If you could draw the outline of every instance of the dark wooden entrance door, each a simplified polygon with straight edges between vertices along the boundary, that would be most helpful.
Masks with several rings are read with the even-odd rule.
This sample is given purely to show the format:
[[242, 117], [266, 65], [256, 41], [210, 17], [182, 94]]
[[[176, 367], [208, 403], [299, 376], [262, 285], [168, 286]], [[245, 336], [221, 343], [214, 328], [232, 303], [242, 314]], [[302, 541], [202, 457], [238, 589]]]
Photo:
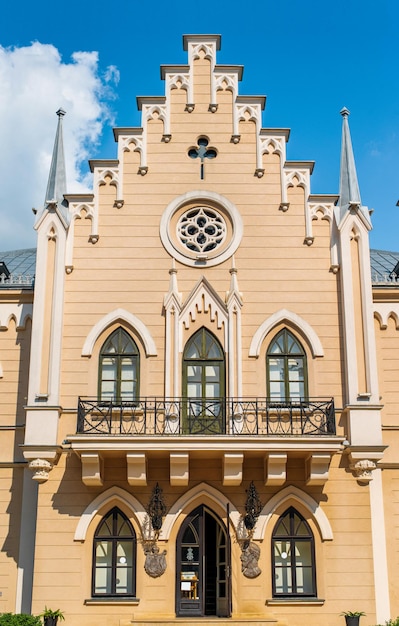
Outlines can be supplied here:
[[230, 613], [229, 600], [230, 586], [229, 549], [225, 525], [212, 511], [205, 506], [201, 506], [196, 509], [187, 517], [180, 530], [177, 542], [176, 575], [176, 610], [177, 616], [209, 616], [228, 617]]

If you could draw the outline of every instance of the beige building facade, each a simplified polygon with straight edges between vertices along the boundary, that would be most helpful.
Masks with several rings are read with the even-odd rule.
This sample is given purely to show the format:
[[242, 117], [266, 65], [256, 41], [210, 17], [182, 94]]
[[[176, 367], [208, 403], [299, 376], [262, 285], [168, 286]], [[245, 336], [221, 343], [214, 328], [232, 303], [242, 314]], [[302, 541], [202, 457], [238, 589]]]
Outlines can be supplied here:
[[36, 216], [37, 250], [6, 253], [0, 259], [0, 489], [1, 499], [0, 612], [41, 612], [45, 606], [64, 610], [67, 625], [112, 626], [185, 623], [308, 626], [343, 624], [342, 610], [364, 610], [371, 625], [399, 615], [399, 459], [399, 376], [399, 254], [369, 251], [370, 214], [360, 198], [346, 108], [341, 111], [343, 119], [340, 194], [315, 195], [310, 191], [313, 162], [288, 160], [289, 129], [262, 127], [265, 97], [239, 95], [242, 66], [217, 65], [220, 35], [190, 35], [183, 38], [188, 65], [160, 67], [166, 96], [137, 98], [143, 121], [140, 128], [114, 128], [117, 158], [91, 161], [93, 194], [80, 195], [66, 193], [62, 130], [64, 111], [60, 111], [45, 206]]

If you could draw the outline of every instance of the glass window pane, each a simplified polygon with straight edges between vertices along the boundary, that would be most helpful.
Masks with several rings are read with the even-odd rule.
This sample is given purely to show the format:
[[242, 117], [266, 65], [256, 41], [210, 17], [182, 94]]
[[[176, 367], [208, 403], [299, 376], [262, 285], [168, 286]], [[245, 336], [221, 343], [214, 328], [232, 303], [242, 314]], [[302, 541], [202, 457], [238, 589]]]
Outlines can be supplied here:
[[95, 593], [111, 593], [112, 569], [112, 543], [108, 541], [97, 542], [95, 556], [96, 561], [95, 564]]
[[295, 555], [296, 564], [302, 566], [310, 566], [312, 562], [312, 558], [311, 543], [307, 541], [297, 541], [295, 545]]
[[131, 593], [132, 589], [132, 563], [133, 547], [131, 541], [122, 541], [117, 543], [116, 564], [116, 593]]
[[121, 379], [124, 380], [133, 380], [135, 377], [135, 361], [130, 357], [124, 357], [121, 362]]
[[270, 385], [270, 394], [269, 394], [271, 399], [278, 400], [282, 399], [285, 397], [284, 384], [283, 382], [271, 382]]
[[199, 383], [191, 383], [191, 382], [187, 384], [187, 396], [190, 398], [202, 398], [202, 385]]
[[270, 381], [284, 381], [284, 358], [269, 358], [269, 377]]
[[102, 381], [101, 388], [101, 398], [104, 399], [111, 399], [115, 397], [116, 393], [116, 385], [114, 382], [110, 381]]
[[207, 383], [205, 386], [205, 396], [207, 399], [218, 398], [220, 397], [220, 385], [217, 383]]
[[293, 592], [292, 585], [292, 576], [290, 568], [277, 566], [275, 568], [275, 587], [276, 593], [281, 594], [289, 594]]
[[218, 365], [206, 365], [205, 369], [205, 373], [207, 382], [210, 381], [218, 381], [219, 379], [219, 371], [220, 369]]
[[188, 365], [187, 370], [187, 378], [190, 382], [193, 381], [201, 381], [202, 375], [201, 377], [202, 371], [202, 366]]
[[313, 588], [313, 584], [312, 569], [310, 568], [303, 568], [296, 566], [296, 577], [297, 593], [310, 594], [314, 592]]

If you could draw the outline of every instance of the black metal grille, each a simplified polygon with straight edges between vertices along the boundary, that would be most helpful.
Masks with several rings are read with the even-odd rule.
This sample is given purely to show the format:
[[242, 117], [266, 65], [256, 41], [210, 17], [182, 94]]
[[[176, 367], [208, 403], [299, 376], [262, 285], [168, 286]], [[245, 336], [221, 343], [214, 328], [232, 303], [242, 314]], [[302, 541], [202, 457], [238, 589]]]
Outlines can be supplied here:
[[211, 399], [184, 398], [172, 399], [144, 398], [129, 400], [104, 400], [80, 397], [78, 404], [78, 414], [77, 433], [89, 434], [149, 436], [164, 435], [172, 436], [183, 435], [205, 435], [218, 436], [222, 435], [297, 436], [322, 436], [335, 435], [335, 415], [333, 399], [318, 399], [275, 401], [260, 399], [215, 398]]

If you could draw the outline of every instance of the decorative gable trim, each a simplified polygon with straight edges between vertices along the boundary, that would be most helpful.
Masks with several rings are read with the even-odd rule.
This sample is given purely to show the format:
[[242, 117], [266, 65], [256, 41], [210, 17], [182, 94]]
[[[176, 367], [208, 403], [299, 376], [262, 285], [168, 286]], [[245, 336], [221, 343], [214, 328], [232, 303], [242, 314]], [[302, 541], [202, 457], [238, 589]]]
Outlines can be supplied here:
[[311, 326], [302, 318], [296, 314], [286, 309], [282, 309], [272, 315], [260, 325], [253, 337], [250, 345], [249, 354], [250, 357], [258, 358], [259, 357], [262, 344], [267, 334], [278, 324], [288, 322], [303, 332], [309, 343], [314, 357], [324, 357], [324, 351], [320, 340], [318, 336]]
[[95, 343], [104, 330], [113, 323], [119, 320], [128, 324], [133, 328], [134, 328], [141, 338], [144, 345], [146, 356], [156, 356], [157, 354], [155, 343], [149, 331], [142, 321], [133, 314], [121, 308], [119, 308], [106, 315], [93, 326], [86, 339], [82, 351], [82, 356], [87, 357], [91, 357]]
[[333, 541], [333, 532], [329, 520], [317, 501], [308, 494], [300, 489], [292, 485], [283, 489], [272, 497], [264, 507], [261, 514], [255, 531], [254, 538], [260, 540], [264, 539], [266, 528], [272, 516], [278, 508], [285, 504], [293, 501], [298, 503], [307, 509], [312, 516], [318, 527], [321, 537], [323, 541]]

